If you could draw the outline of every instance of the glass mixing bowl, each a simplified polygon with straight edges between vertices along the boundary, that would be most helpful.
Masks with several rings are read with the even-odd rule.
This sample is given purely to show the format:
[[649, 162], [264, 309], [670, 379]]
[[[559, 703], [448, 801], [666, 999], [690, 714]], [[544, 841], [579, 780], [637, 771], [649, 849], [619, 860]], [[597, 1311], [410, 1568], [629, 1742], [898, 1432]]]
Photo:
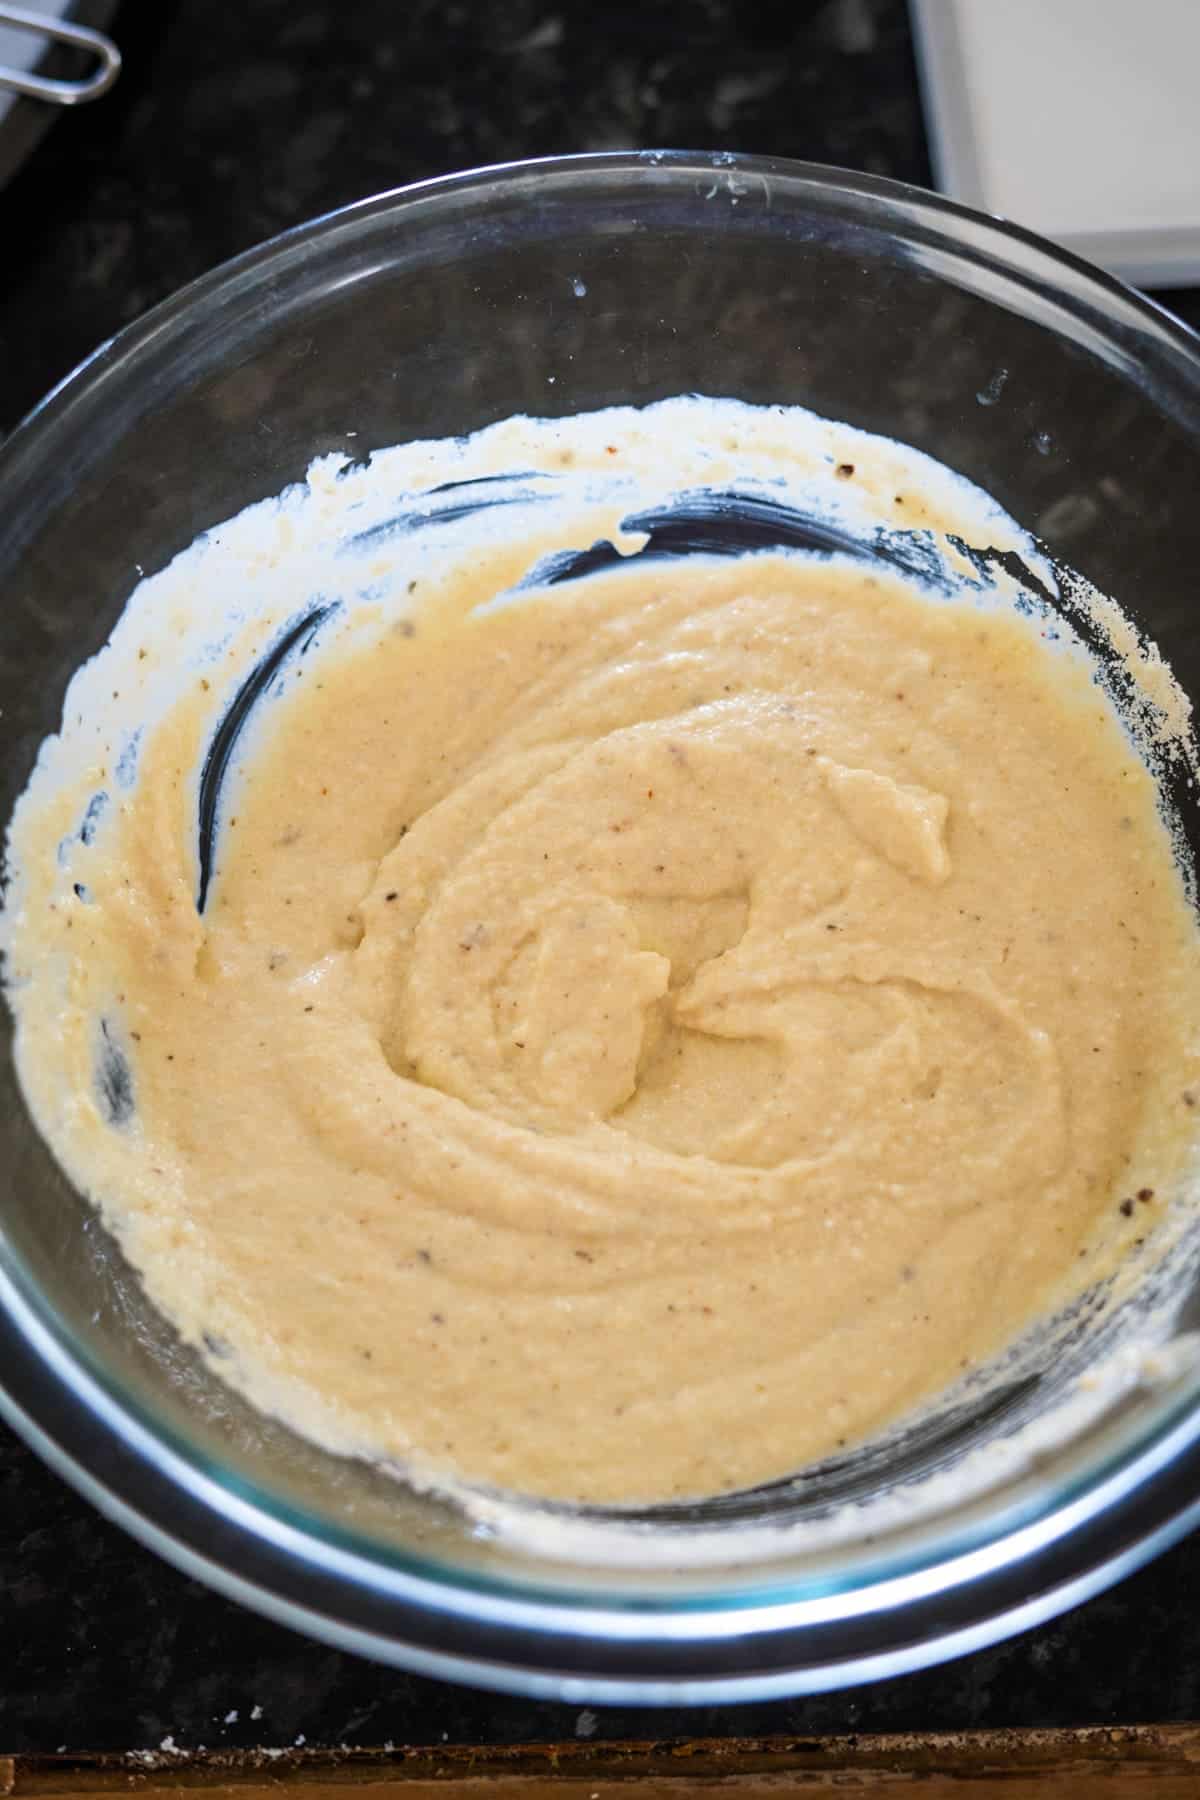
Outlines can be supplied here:
[[[215, 523], [302, 477], [314, 455], [468, 432], [510, 414], [556, 415], [692, 391], [803, 406], [916, 446], [968, 476], [1039, 537], [1046, 555], [1077, 566], [1157, 640], [1188, 692], [1200, 693], [1195, 573], [1200, 564], [1200, 359], [1196, 339], [1154, 306], [1025, 233], [908, 187], [822, 168], [726, 155], [648, 152], [570, 158], [469, 173], [378, 197], [295, 230], [196, 283], [102, 348], [52, 394], [0, 452], [0, 810], [7, 817], [75, 666], [103, 643], [133, 585]], [[325, 1454], [242, 1404], [185, 1348], [150, 1306], [112, 1239], [60, 1173], [28, 1120], [6, 1054], [0, 1103], [0, 1357], [6, 1418], [100, 1508], [190, 1573], [306, 1632], [422, 1672], [574, 1700], [677, 1701], [793, 1694], [880, 1677], [978, 1647], [1077, 1602], [1162, 1548], [1200, 1516], [1200, 1372], [1185, 1353], [1090, 1415], [1036, 1434], [1101, 1348], [1090, 1301], [1027, 1339], [995, 1379], [856, 1453], [755, 1493], [644, 1513], [619, 1560], [529, 1553], [377, 1470]], [[1184, 1243], [1163, 1289], [1179, 1344], [1190, 1343], [1192, 1247]], [[985, 1458], [1033, 1422], [1036, 1454]], [[1197, 797], [1181, 783], [1176, 799], [1193, 844], [1200, 841]], [[943, 1477], [966, 1464], [987, 1472], [969, 1491]], [[834, 1519], [840, 1530], [815, 1539], [788, 1523]], [[882, 1513], [869, 1503], [888, 1490], [904, 1502]]]

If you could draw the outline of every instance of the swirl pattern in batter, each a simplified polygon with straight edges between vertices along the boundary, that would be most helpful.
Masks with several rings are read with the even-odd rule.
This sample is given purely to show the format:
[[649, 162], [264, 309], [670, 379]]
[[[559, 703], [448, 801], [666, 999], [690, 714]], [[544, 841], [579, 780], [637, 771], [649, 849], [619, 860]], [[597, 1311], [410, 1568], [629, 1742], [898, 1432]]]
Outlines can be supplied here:
[[[156, 1300], [237, 1386], [326, 1443], [528, 1493], [615, 1503], [710, 1493], [777, 1476], [862, 1437], [936, 1393], [1111, 1260], [1172, 1189], [1183, 1162], [1198, 992], [1196, 931], [1149, 775], [1084, 663], [1046, 645], [1029, 617], [930, 599], [892, 575], [833, 560], [771, 556], [620, 568], [492, 607], [493, 579], [467, 566], [437, 601], [362, 645], [327, 649], [276, 703], [242, 759], [204, 912], [197, 912], [193, 787], [210, 715], [200, 686], [155, 725], [104, 835], [56, 863], [68, 803], [27, 811], [16, 835], [26, 875], [10, 938], [25, 1085], [56, 1150], [116, 1223]], [[117, 1118], [93, 1083], [98, 1017], [126, 1059], [132, 1116]], [[39, 1002], [39, 968], [68, 970], [53, 1005]]]

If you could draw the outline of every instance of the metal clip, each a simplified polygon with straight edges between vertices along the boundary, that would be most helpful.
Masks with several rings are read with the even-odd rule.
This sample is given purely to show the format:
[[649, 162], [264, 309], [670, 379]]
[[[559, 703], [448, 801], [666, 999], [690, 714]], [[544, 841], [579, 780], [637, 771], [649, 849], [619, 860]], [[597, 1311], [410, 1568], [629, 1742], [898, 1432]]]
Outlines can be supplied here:
[[98, 98], [111, 88], [121, 69], [121, 57], [116, 45], [101, 32], [0, 0], [0, 24], [27, 30], [55, 42], [64, 43], [90, 51], [98, 59], [98, 66], [92, 74], [81, 80], [67, 81], [0, 66], [0, 88], [59, 105], [72, 106]]

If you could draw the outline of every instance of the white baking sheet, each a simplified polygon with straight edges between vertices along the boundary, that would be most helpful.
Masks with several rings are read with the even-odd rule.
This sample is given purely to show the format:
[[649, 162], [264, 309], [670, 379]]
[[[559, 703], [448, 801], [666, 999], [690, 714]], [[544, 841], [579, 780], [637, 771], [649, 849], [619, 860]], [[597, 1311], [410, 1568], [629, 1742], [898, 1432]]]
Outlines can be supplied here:
[[1200, 283], [1200, 0], [970, 0], [910, 0], [936, 181], [950, 195], [1040, 232], [1128, 280], [1145, 286]]

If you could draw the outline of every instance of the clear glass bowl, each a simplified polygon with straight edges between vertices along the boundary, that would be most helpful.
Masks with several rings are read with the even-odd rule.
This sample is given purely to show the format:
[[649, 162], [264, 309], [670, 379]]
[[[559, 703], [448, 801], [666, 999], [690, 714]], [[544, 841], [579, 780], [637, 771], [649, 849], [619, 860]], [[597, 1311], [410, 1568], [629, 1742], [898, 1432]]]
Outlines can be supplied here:
[[[1025, 233], [899, 184], [786, 162], [657, 151], [572, 158], [469, 173], [375, 198], [296, 230], [198, 282], [105, 346], [53, 393], [0, 453], [0, 812], [7, 816], [77, 663], [102, 644], [139, 572], [161, 566], [205, 528], [300, 478], [314, 455], [467, 432], [514, 413], [560, 414], [692, 391], [803, 406], [918, 446], [971, 478], [1132, 614], [1156, 638], [1187, 690], [1199, 695], [1200, 367], [1197, 339], [1151, 304]], [[792, 1483], [644, 1519], [637, 1553], [619, 1569], [524, 1555], [376, 1470], [326, 1455], [246, 1407], [185, 1350], [147, 1302], [111, 1238], [63, 1178], [28, 1120], [5, 1055], [0, 1103], [0, 1365], [8, 1420], [105, 1511], [186, 1570], [282, 1620], [343, 1646], [422, 1671], [563, 1698], [655, 1702], [770, 1697], [879, 1677], [973, 1649], [1077, 1602], [1183, 1533], [1200, 1509], [1200, 1376], [1188, 1369], [1117, 1404], [963, 1499], [914, 1506], [880, 1531], [852, 1531], [818, 1551], [761, 1529], [904, 1484], [918, 1500], [940, 1469], [1046, 1411], [1092, 1352], [1078, 1319], [1031, 1337], [1000, 1389]], [[1194, 1315], [1186, 1262], [1170, 1289], [1180, 1334]], [[1185, 827], [1200, 842], [1196, 796], [1180, 791]], [[710, 1546], [699, 1561], [678, 1553], [684, 1539]]]

